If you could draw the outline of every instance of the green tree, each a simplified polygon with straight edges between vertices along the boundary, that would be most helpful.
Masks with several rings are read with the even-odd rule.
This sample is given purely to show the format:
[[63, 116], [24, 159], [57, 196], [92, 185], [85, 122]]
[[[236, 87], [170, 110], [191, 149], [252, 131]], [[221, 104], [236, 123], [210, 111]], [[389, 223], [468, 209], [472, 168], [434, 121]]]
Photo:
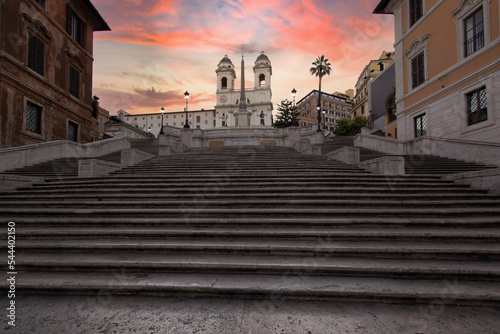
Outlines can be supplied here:
[[393, 90], [391, 92], [387, 97], [385, 101], [386, 113], [388, 117], [388, 122], [392, 122], [397, 119], [396, 118], [396, 90], [393, 86]]
[[[289, 127], [292, 125], [293, 115], [293, 102], [287, 99], [281, 101], [281, 103], [277, 105], [278, 114], [276, 115], [276, 119], [273, 123], [273, 127], [278, 128], [284, 128]], [[295, 112], [296, 121], [297, 119], [297, 112]]]
[[318, 106], [320, 106], [318, 113], [318, 128], [317, 132], [321, 132], [321, 91], [322, 77], [326, 75], [330, 75], [332, 70], [331, 65], [328, 58], [327, 60], [324, 55], [320, 55], [312, 64], [314, 66], [310, 68], [310, 74], [319, 77], [319, 91]]
[[333, 131], [335, 135], [340, 136], [352, 136], [357, 134], [361, 132], [362, 127], [366, 126], [367, 122], [367, 118], [363, 116], [357, 116], [352, 119], [344, 118], [339, 120], [337, 127]]

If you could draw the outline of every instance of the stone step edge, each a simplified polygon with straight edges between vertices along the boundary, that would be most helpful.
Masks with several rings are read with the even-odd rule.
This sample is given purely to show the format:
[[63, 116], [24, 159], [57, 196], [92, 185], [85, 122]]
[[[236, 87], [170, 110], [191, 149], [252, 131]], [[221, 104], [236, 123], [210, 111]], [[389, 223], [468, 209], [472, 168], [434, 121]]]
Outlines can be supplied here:
[[430, 214], [446, 215], [456, 217], [463, 215], [490, 215], [492, 214], [500, 216], [500, 207], [484, 207], [480, 208], [472, 207], [450, 208], [452, 209], [440, 208], [396, 208], [392, 207], [384, 208], [373, 207], [353, 208], [249, 208], [205, 208], [201, 207], [193, 208], [194, 204], [191, 202], [189, 206], [178, 208], [153, 208], [149, 209], [125, 208], [74, 208], [70, 211], [64, 208], [29, 208], [25, 209], [21, 208], [0, 208], [0, 217], [6, 214], [12, 214], [16, 216], [23, 214], [46, 214], [74, 216], [102, 214], [113, 215], [164, 214], [179, 214], [188, 217], [187, 215], [205, 215], [203, 216], [218, 214], [231, 215], [253, 215], [257, 216], [268, 215], [279, 215], [286, 216], [304, 214], [309, 215], [311, 219], [315, 219], [320, 215], [380, 215], [391, 215], [410, 214], [421, 217]]
[[[68, 240], [61, 243], [57, 240], [20, 240], [16, 245], [17, 251], [25, 253], [35, 252], [52, 253], [84, 253], [92, 257], [92, 255], [101, 253], [124, 254], [134, 251], [143, 254], [207, 254], [256, 255], [307, 256], [342, 257], [400, 259], [459, 260], [500, 260], [500, 250], [496, 243], [475, 244], [449, 243], [443, 245], [452, 247], [441, 247], [434, 245], [424, 249], [415, 245], [401, 245], [399, 249], [382, 245], [377, 246], [371, 245], [339, 245], [343, 242], [335, 242], [335, 246], [322, 245], [318, 242], [314, 245], [302, 245], [297, 241], [289, 241], [289, 244], [274, 245], [264, 244], [237, 244], [218, 243], [214, 241], [205, 243], [190, 243], [185, 240], [180, 242], [164, 241], [160, 242], [148, 240], [143, 241], [117, 240], [105, 243], [101, 240]], [[306, 243], [311, 241], [302, 241]]]
[[[500, 306], [500, 287], [498, 283], [448, 280], [412, 280], [377, 278], [343, 277], [294, 277], [278, 275], [186, 274], [167, 274], [115, 272], [116, 273], [82, 272], [75, 273], [18, 272], [16, 286], [18, 294], [53, 294], [102, 296], [117, 295], [133, 295], [199, 297], [267, 299], [267, 304], [284, 300], [345, 301], [368, 301], [372, 302], [451, 305]], [[3, 281], [0, 287], [7, 291], [9, 282]]]
[[[161, 260], [147, 260], [143, 253], [140, 260], [135, 256], [120, 253], [114, 254], [92, 254], [97, 261], [90, 261], [87, 253], [34, 253], [23, 253], [16, 262], [16, 270], [35, 272], [42, 271], [63, 272], [96, 271], [94, 272], [179, 273], [221, 274], [236, 274], [240, 275], [255, 274], [281, 275], [298, 277], [307, 276], [342, 276], [415, 279], [452, 279], [459, 278], [465, 281], [481, 281], [500, 282], [500, 270], [491, 268], [495, 262], [498, 269], [498, 261], [489, 260], [481, 261], [458, 261], [460, 265], [449, 265], [456, 260], [413, 259], [361, 258], [333, 258], [319, 257], [320, 263], [315, 257], [301, 256], [290, 256], [274, 263], [262, 263], [257, 261], [270, 255], [253, 255], [251, 259], [244, 255], [221, 255], [205, 254], [201, 255], [189, 254], [149, 254], [150, 258], [161, 255]], [[347, 259], [353, 263], [349, 266], [341, 262]], [[44, 260], [41, 256], [52, 256], [52, 260]], [[491, 265], [487, 267], [478, 263], [486, 262]], [[243, 262], [240, 257], [246, 257]], [[355, 264], [361, 260], [362, 264]], [[270, 256], [274, 258], [280, 255]], [[208, 256], [209, 260], [204, 259]]]
[[[40, 224], [44, 226], [50, 226], [53, 224], [61, 224], [67, 227], [69, 224], [86, 225], [98, 224], [111, 225], [124, 225], [122, 226], [160, 224], [170, 226], [239, 226], [243, 225], [258, 226], [311, 226], [348, 227], [358, 226], [362, 227], [373, 226], [398, 226], [411, 227], [416, 225], [425, 227], [434, 226], [444, 227], [455, 226], [472, 226], [477, 227], [494, 225], [492, 226], [496, 228], [500, 227], [500, 217], [478, 217], [474, 219], [467, 218], [463, 219], [455, 217], [450, 218], [438, 217], [427, 218], [417, 217], [407, 219], [388, 217], [341, 218], [317, 218], [312, 220], [309, 218], [263, 218], [265, 217], [251, 218], [234, 217], [232, 218], [209, 218], [199, 217], [177, 218], [130, 218], [74, 217], [69, 217], [59, 218], [51, 217], [50, 219], [38, 217], [15, 217], [15, 223], [19, 226], [23, 224]], [[14, 217], [10, 216], [5, 216], [0, 214], [0, 218], [4, 221], [12, 221]]]
[[65, 239], [89, 238], [126, 239], [140, 239], [167, 238], [171, 240], [199, 239], [204, 238], [211, 240], [218, 238], [222, 239], [237, 238], [241, 240], [252, 240], [256, 238], [288, 240], [321, 240], [325, 242], [341, 240], [358, 240], [371, 241], [400, 240], [420, 242], [424, 240], [463, 240], [458, 242], [464, 242], [468, 243], [475, 242], [500, 242], [500, 228], [465, 229], [456, 227], [444, 229], [435, 228], [431, 229], [424, 227], [402, 228], [380, 227], [376, 229], [356, 228], [303, 229], [255, 228], [227, 228], [215, 227], [199, 229], [192, 229], [169, 227], [157, 228], [144, 228], [134, 227], [114, 228], [98, 227], [91, 229], [72, 226], [66, 227], [59, 226], [31, 227], [17, 227], [16, 236], [17, 240], [36, 240], [44, 238]]
[[[196, 198], [195, 206], [207, 206], [212, 208], [221, 207], [225, 208], [229, 205], [233, 208], [258, 208], [279, 206], [283, 207], [328, 207], [333, 209], [337, 207], [352, 208], [366, 208], [385, 207], [396, 208], [401, 206], [406, 207], [411, 206], [412, 208], [423, 207], [427, 208], [458, 207], [462, 208], [481, 207], [500, 207], [500, 199], [472, 199], [464, 203], [456, 200], [407, 200], [402, 201], [398, 200], [372, 200], [367, 203], [360, 202], [359, 200], [326, 200], [322, 199], [314, 200], [290, 200], [286, 199], [276, 200], [267, 200], [263, 203], [261, 199], [251, 200], [234, 200], [229, 203], [223, 199], [213, 200], [205, 200], [201, 198]], [[38, 208], [42, 207], [51, 208], [79, 208], [86, 206], [97, 208], [107, 208], [111, 207], [116, 208], [124, 207], [129, 208], [153, 209], [159, 207], [163, 208], [174, 207], [188, 207], [193, 205], [193, 200], [157, 200], [139, 201], [115, 200], [103, 202], [102, 200], [66, 200], [54, 203], [53, 201], [31, 201], [28, 203], [25, 201], [1, 201], [0, 197], [0, 204], [3, 208], [12, 207], [20, 208], [24, 207], [33, 208]]]

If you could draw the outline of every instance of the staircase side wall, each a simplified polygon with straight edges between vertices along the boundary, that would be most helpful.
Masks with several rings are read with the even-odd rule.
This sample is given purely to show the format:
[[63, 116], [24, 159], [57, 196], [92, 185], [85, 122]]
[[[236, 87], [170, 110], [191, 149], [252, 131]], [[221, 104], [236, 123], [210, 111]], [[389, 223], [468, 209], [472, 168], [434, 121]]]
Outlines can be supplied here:
[[117, 139], [110, 139], [83, 145], [69, 141], [57, 141], [4, 149], [0, 150], [0, 172], [13, 169], [32, 165], [43, 162], [61, 158], [80, 157], [94, 157], [122, 150], [126, 148], [130, 148], [130, 141], [125, 138], [119, 138]]
[[415, 154], [432, 155], [472, 162], [490, 165], [500, 166], [500, 145], [492, 143], [437, 138], [429, 137], [425, 137], [407, 141], [394, 140], [366, 134], [358, 134], [354, 140], [354, 145], [394, 155]]

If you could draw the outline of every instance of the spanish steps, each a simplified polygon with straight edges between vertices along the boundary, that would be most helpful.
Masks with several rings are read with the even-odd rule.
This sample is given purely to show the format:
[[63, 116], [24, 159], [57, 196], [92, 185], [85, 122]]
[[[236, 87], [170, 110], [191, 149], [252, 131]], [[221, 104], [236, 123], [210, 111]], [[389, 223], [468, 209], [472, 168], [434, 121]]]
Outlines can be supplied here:
[[375, 175], [358, 168], [318, 156], [300, 154], [289, 148], [245, 146], [190, 149], [184, 153], [158, 157], [98, 178], [52, 177], [41, 183], [0, 194], [0, 216], [2, 221], [16, 222], [16, 264], [19, 292], [29, 294], [96, 294], [250, 298], [364, 301], [391, 303], [436, 303], [459, 305], [500, 305], [500, 196], [441, 179], [435, 172], [400, 176]]

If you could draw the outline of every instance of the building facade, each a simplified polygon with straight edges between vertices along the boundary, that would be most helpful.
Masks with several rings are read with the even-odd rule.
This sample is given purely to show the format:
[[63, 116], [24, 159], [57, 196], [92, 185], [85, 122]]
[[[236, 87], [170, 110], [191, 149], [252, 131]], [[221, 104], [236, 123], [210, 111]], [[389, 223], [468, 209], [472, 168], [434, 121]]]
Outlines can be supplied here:
[[374, 10], [375, 14], [393, 14], [395, 18], [396, 76], [396, 97], [398, 138], [405, 140], [426, 136], [454, 139], [500, 143], [500, 6], [498, 0], [382, 0]]
[[[133, 127], [148, 133], [158, 136], [161, 130], [162, 120], [162, 112], [143, 114], [130, 114], [123, 110], [119, 110], [117, 113], [118, 119], [125, 123], [129, 124]], [[200, 110], [187, 111], [188, 120], [190, 128], [195, 129], [200, 129], [205, 130], [224, 126], [221, 119], [217, 117], [215, 109]], [[170, 126], [172, 127], [183, 128], [186, 122], [186, 112], [182, 111], [163, 111], [163, 126]]]
[[356, 92], [354, 98], [354, 105], [352, 109], [352, 117], [361, 116], [367, 117], [371, 128], [373, 126], [372, 107], [370, 97], [370, 83], [394, 61], [396, 53], [383, 51], [381, 55], [378, 59], [370, 61], [365, 67], [359, 76], [356, 85]]
[[2, 9], [0, 15], [1, 36], [0, 41], [0, 147], [4, 148], [56, 140], [70, 140], [81, 143], [90, 142], [99, 138], [98, 113], [92, 107], [93, 32], [98, 31], [110, 31], [109, 27], [89, 0], [59, 0], [55, 1], [35, 0], [10, 0], [1, 2]]
[[[267, 55], [262, 52], [257, 58], [254, 63], [253, 69], [254, 77], [254, 88], [245, 89], [244, 80], [244, 63], [242, 60], [242, 86], [245, 94], [246, 102], [246, 109], [249, 115], [249, 126], [272, 126], [272, 110], [273, 110], [271, 85], [272, 65]], [[237, 79], [235, 67], [227, 55], [225, 55], [218, 65], [216, 72], [217, 76], [216, 105], [217, 124], [220, 126], [226, 126], [233, 127], [237, 126], [237, 115], [240, 109], [241, 90], [235, 88], [235, 80]]]
[[[244, 59], [241, 63], [242, 84], [243, 90], [235, 88], [236, 74], [236, 69], [232, 62], [226, 54], [220, 62], [216, 70], [217, 78], [216, 101], [215, 109], [188, 110], [187, 116], [190, 128], [202, 130], [238, 126], [238, 118], [240, 118], [240, 126], [242, 126], [241, 117], [243, 112], [245, 119], [245, 127], [259, 127], [272, 125], [272, 109], [273, 111], [271, 84], [272, 66], [268, 57], [263, 52], [257, 57], [253, 67], [255, 88], [245, 89], [244, 78]], [[162, 118], [162, 113], [136, 114], [130, 114], [121, 109], [117, 114], [120, 120], [146, 132], [158, 136], [161, 130]], [[172, 127], [183, 128], [186, 122], [186, 111], [164, 111], [163, 116], [163, 125]], [[243, 95], [246, 103], [240, 103]], [[240, 110], [244, 104], [244, 110]]]
[[[352, 89], [343, 94], [338, 92], [330, 94], [321, 91], [321, 102], [322, 106], [321, 113], [321, 128], [331, 131], [335, 128], [341, 118], [351, 118], [351, 113], [353, 105], [352, 98]], [[318, 125], [318, 113], [317, 109], [319, 94], [319, 90], [313, 90], [303, 98], [296, 103], [296, 107], [299, 114], [297, 122], [302, 127], [314, 125]]]
[[[395, 64], [391, 63], [370, 82], [368, 89], [368, 96], [370, 107], [371, 120], [370, 125], [371, 133], [378, 133], [383, 134], [388, 137], [397, 138], [397, 131], [392, 128], [394, 124], [391, 124], [391, 118], [387, 118], [387, 113], [392, 113], [392, 110], [388, 110], [386, 106], [386, 101], [390, 94], [393, 94], [396, 86], [395, 79]], [[386, 120], [388, 121], [386, 125]]]

